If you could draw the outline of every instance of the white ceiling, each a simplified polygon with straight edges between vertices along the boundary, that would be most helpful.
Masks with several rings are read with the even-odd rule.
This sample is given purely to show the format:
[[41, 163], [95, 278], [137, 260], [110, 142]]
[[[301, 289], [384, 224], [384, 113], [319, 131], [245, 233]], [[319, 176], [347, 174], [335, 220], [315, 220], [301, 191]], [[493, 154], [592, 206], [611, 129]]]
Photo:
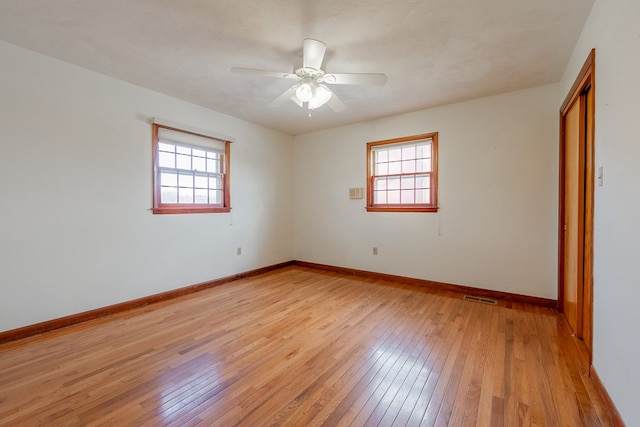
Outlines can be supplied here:
[[[293, 135], [559, 81], [572, 49], [594, 0], [157, 0], [0, 0], [0, 39], [117, 78]], [[230, 73], [230, 67], [244, 67], [289, 72], [300, 65], [303, 38], [315, 38], [327, 44], [324, 68], [329, 73], [369, 72], [386, 74], [389, 80], [385, 86], [331, 86], [349, 108], [338, 114], [326, 107], [314, 111], [312, 118], [292, 101], [275, 110], [266, 106], [293, 83], [289, 80]]]

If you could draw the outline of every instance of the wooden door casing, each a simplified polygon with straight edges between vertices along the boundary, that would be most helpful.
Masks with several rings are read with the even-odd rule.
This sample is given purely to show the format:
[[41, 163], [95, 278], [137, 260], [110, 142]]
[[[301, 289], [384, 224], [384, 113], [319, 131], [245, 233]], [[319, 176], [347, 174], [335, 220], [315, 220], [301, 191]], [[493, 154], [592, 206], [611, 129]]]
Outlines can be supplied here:
[[558, 256], [558, 309], [564, 314], [576, 337], [581, 338], [588, 349], [590, 361], [592, 356], [593, 308], [593, 216], [594, 194], [594, 129], [595, 85], [595, 50], [592, 50], [560, 109], [560, 146]]

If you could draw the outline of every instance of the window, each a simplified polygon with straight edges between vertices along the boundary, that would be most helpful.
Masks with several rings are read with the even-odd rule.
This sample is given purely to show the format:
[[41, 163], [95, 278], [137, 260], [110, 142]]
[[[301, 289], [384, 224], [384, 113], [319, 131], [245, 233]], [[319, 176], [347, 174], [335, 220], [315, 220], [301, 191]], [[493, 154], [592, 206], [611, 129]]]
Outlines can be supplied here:
[[230, 212], [229, 175], [229, 162], [230, 142], [212, 137], [153, 123], [152, 128], [153, 150], [153, 214], [224, 212]]
[[377, 212], [437, 212], [437, 132], [382, 141], [371, 142], [367, 143], [367, 210]]

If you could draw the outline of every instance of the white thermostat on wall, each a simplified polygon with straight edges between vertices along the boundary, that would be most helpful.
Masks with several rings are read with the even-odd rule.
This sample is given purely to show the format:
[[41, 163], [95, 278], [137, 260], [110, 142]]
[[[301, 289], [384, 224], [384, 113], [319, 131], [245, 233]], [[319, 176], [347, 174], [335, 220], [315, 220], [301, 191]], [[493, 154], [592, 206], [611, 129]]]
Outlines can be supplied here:
[[363, 188], [350, 188], [349, 191], [349, 198], [352, 199], [362, 199], [363, 197]]

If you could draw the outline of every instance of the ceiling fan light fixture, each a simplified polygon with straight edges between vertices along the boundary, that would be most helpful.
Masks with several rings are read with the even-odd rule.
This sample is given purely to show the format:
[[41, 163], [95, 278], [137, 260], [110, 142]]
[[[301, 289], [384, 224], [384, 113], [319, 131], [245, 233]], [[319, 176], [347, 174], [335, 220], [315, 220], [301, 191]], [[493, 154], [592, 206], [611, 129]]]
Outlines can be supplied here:
[[331, 91], [326, 85], [319, 84], [316, 89], [314, 95], [309, 102], [308, 109], [315, 109], [320, 107], [327, 103], [331, 99], [332, 95]]
[[297, 88], [296, 93], [296, 97], [302, 102], [309, 102], [314, 96], [314, 91], [312, 87], [309, 83], [303, 83]]

